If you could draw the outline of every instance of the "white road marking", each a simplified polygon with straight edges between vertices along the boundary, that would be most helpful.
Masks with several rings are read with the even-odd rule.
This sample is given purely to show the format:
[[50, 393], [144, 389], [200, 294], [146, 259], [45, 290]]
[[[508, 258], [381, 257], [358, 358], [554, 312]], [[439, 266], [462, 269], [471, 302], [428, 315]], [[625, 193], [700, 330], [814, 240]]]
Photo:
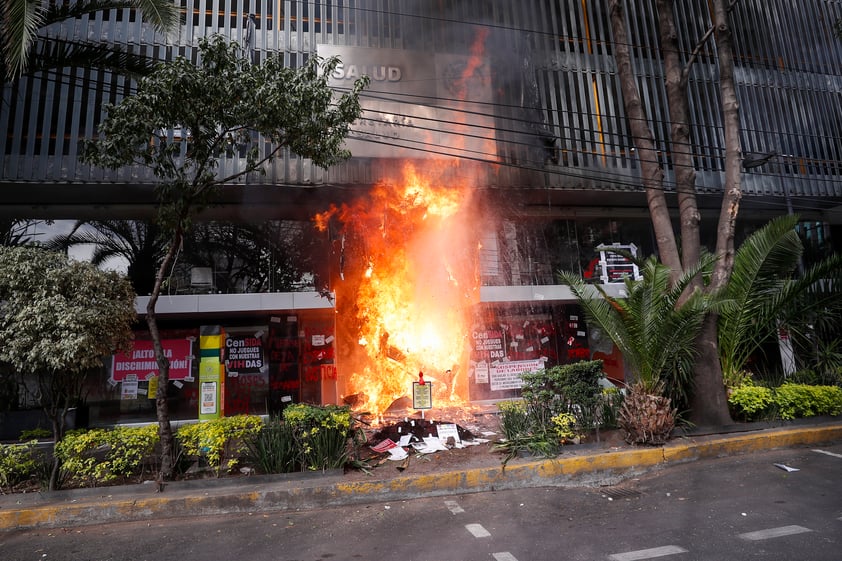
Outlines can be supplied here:
[[678, 546], [671, 545], [654, 548], [615, 554], [610, 555], [609, 558], [613, 561], [635, 561], [649, 559], [687, 552], [688, 551]]
[[493, 553], [492, 556], [496, 561], [518, 561], [511, 553], [507, 552], [500, 552], [498, 553]]
[[482, 525], [478, 524], [467, 524], [465, 527], [474, 537], [479, 538], [490, 537], [491, 535]]
[[834, 453], [827, 451], [818, 449], [814, 449], [813, 452], [819, 453], [838, 458], [842, 458], [842, 454]]
[[811, 529], [796, 525], [790, 525], [781, 527], [773, 528], [740, 534], [738, 537], [745, 539], [754, 541], [779, 537], [798, 534], [812, 531]]
[[451, 501], [447, 500], [449, 501], [444, 501], [444, 503], [451, 513], [455, 515], [455, 514], [464, 513], [464, 509], [455, 501]]

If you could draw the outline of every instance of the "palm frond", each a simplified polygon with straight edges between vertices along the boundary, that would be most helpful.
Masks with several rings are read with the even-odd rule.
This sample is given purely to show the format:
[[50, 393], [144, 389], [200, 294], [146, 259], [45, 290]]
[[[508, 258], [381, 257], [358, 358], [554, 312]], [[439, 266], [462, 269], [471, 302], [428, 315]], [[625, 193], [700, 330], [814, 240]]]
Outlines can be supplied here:
[[54, 70], [61, 68], [95, 68], [101, 70], [106, 70], [130, 77], [138, 78], [149, 74], [159, 62], [146, 56], [130, 52], [118, 45], [109, 43], [79, 42], [52, 38], [38, 40], [29, 72], [33, 73]]
[[37, 36], [37, 32], [44, 22], [44, 13], [42, 9], [40, 0], [4, 0], [0, 24], [2, 33], [3, 62], [6, 78], [15, 79], [26, 71], [30, 59], [29, 55], [31, 47]]
[[652, 257], [640, 262], [641, 280], [625, 279], [626, 296], [622, 298], [611, 298], [598, 286], [586, 285], [577, 275], [567, 272], [558, 273], [560, 281], [570, 287], [583, 309], [588, 320], [599, 326], [612, 340], [623, 355], [625, 362], [647, 389], [653, 391], [657, 388], [666, 387], [670, 397], [678, 402], [686, 402], [695, 354], [695, 340], [707, 311], [707, 297], [698, 290], [689, 295], [683, 294], [694, 277], [712, 264], [713, 256], [707, 256], [701, 263], [686, 272], [672, 284], [670, 269]]
[[798, 220], [796, 216], [782, 216], [771, 221], [748, 237], [737, 250], [732, 275], [725, 290], [725, 297], [730, 301], [729, 305], [722, 307], [718, 322], [718, 340], [723, 372], [735, 373], [743, 369], [750, 357], [776, 329], [778, 319], [790, 292], [784, 289], [789, 283], [788, 278], [796, 268], [802, 252], [802, 246], [795, 228]]
[[140, 11], [144, 21], [151, 23], [157, 30], [166, 31], [173, 28], [179, 21], [179, 7], [171, 0], [78, 0], [74, 2], [57, 3], [48, 8], [45, 13], [44, 20], [45, 25], [104, 11], [127, 9], [136, 9]]

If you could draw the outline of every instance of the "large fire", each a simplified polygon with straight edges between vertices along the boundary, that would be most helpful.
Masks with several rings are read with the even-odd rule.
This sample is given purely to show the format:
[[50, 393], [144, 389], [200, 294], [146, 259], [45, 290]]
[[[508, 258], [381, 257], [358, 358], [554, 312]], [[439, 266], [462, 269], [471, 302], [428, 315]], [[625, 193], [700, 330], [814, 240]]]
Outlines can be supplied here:
[[467, 185], [454, 185], [451, 171], [456, 164], [441, 162], [422, 172], [412, 164], [405, 164], [400, 180], [381, 182], [363, 197], [350, 204], [332, 208], [314, 219], [322, 231], [330, 230], [335, 249], [339, 254], [339, 273], [333, 287], [336, 296], [338, 361], [341, 394], [345, 398], [355, 396], [356, 406], [380, 415], [399, 398], [411, 395], [413, 381], [423, 372], [426, 381], [432, 381], [434, 403], [438, 406], [460, 403], [466, 399], [468, 343], [471, 309], [478, 297], [477, 252], [477, 225], [470, 207], [470, 190]]

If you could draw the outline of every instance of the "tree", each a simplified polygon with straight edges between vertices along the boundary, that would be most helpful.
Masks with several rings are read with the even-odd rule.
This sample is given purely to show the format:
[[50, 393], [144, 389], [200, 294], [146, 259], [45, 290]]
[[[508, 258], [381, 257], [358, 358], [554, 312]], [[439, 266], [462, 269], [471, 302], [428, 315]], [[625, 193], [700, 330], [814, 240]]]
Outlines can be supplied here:
[[[236, 181], [251, 173], [262, 173], [263, 167], [286, 148], [324, 168], [351, 156], [342, 146], [350, 124], [362, 114], [358, 96], [369, 80], [359, 78], [350, 92], [336, 96], [328, 85], [329, 76], [339, 62], [336, 58], [325, 61], [313, 56], [299, 70], [285, 67], [282, 53], [271, 54], [261, 64], [251, 64], [240, 46], [217, 36], [200, 40], [200, 62], [196, 66], [183, 56], [158, 66], [152, 74], [139, 82], [137, 93], [107, 108], [108, 116], [99, 126], [100, 138], [86, 144], [81, 158], [87, 163], [113, 169], [133, 164], [149, 168], [160, 180], [156, 187], [158, 203], [158, 223], [169, 239], [168, 249], [161, 262], [145, 314], [159, 367], [159, 386], [156, 402], [162, 449], [161, 479], [172, 476], [172, 435], [166, 398], [169, 362], [164, 353], [154, 310], [163, 284], [186, 233], [190, 231], [194, 216], [209, 204], [222, 185]], [[218, 174], [220, 160], [238, 153], [246, 155], [229, 175]], [[170, 132], [179, 127], [185, 139], [176, 139]]]
[[66, 2], [44, 2], [40, 0], [4, 0], [0, 18], [0, 47], [2, 51], [3, 79], [14, 80], [27, 73], [35, 73], [65, 67], [93, 67], [113, 70], [123, 74], [143, 75], [152, 68], [153, 62], [148, 57], [133, 53], [105, 40], [76, 39], [49, 33], [48, 29], [54, 24], [102, 11], [129, 9], [140, 11], [144, 20], [148, 21], [157, 29], [164, 31], [172, 29], [179, 21], [179, 8], [172, 0], [73, 0]]
[[[559, 274], [561, 282], [569, 286], [581, 305], [589, 321], [598, 326], [617, 346], [635, 376], [627, 395], [621, 417], [621, 425], [631, 442], [660, 444], [667, 439], [674, 425], [676, 409], [686, 407], [688, 400], [686, 392], [696, 354], [695, 343], [708, 308], [708, 300], [698, 288], [688, 295], [684, 293], [701, 269], [691, 269], [677, 279], [672, 280], [672, 270], [652, 256], [640, 264], [641, 280], [625, 279], [625, 298], [612, 298], [598, 285], [587, 284], [576, 274], [564, 271]], [[709, 256], [701, 262], [700, 267], [710, 265]], [[683, 305], [677, 304], [683, 298]], [[667, 399], [659, 399], [663, 394]]]
[[110, 260], [116, 258], [124, 260], [127, 264], [127, 275], [137, 293], [143, 295], [150, 294], [154, 286], [155, 274], [162, 255], [166, 252], [166, 241], [155, 223], [127, 220], [93, 220], [89, 221], [78, 221], [67, 235], [57, 237], [44, 244], [48, 249], [66, 251], [71, 247], [79, 245], [94, 245], [94, 250], [91, 256], [91, 263], [98, 267]]
[[0, 246], [14, 246], [29, 245], [35, 243], [32, 236], [36, 235], [37, 227], [41, 224], [53, 224], [49, 219], [45, 221], [28, 219], [6, 219], [0, 221]]
[[205, 222], [196, 224], [185, 241], [181, 262], [187, 266], [213, 267], [214, 272], [214, 289], [221, 292], [267, 292], [292, 291], [299, 285], [307, 273], [312, 274], [313, 230], [311, 223], [300, 221], [268, 221], [256, 224], [244, 224], [221, 222]]
[[773, 220], [747, 238], [736, 251], [733, 272], [722, 296], [728, 304], [719, 311], [718, 342], [725, 380], [739, 380], [751, 356], [758, 352], [764, 343], [777, 334], [779, 328], [784, 327], [793, 335], [803, 336], [802, 324], [809, 323], [815, 326], [828, 318], [838, 325], [842, 311], [840, 288], [842, 269], [842, 254], [830, 255], [807, 270], [797, 278], [792, 277], [798, 266], [803, 247], [801, 239], [795, 229], [798, 219], [797, 215], [786, 215]]
[[[742, 158], [739, 137], [739, 110], [733, 76], [733, 52], [726, 0], [713, 0], [714, 16], [712, 25], [682, 66], [679, 54], [676, 24], [672, 0], [656, 0], [659, 36], [663, 57], [669, 116], [671, 123], [670, 153], [673, 160], [679, 215], [681, 249], [676, 241], [664, 187], [664, 170], [658, 162], [657, 150], [638, 88], [630, 56], [623, 1], [610, 0], [610, 15], [618, 74], [631, 133], [638, 151], [642, 177], [661, 261], [671, 269], [674, 281], [684, 272], [696, 267], [702, 253], [699, 231], [700, 218], [695, 193], [695, 174], [690, 146], [687, 82], [691, 67], [711, 36], [715, 37], [719, 71], [719, 81], [725, 142], [725, 167], [722, 204], [717, 229], [717, 239], [714, 251], [717, 260], [705, 290], [710, 294], [721, 291], [727, 284], [733, 268], [735, 223], [741, 198], [740, 175]], [[699, 425], [729, 424], [730, 420], [717, 345], [717, 314], [711, 311], [706, 318], [699, 334], [692, 388], [690, 420]], [[690, 286], [694, 289], [703, 285], [699, 275]]]
[[[101, 271], [90, 264], [71, 260], [61, 254], [31, 247], [0, 247], [0, 341], [0, 361], [7, 362], [20, 373], [34, 376], [36, 400], [52, 423], [54, 442], [59, 442], [64, 436], [66, 412], [78, 403], [86, 374], [93, 369], [103, 368], [103, 358], [129, 346], [136, 314], [134, 307], [135, 295], [128, 281], [118, 273]], [[58, 460], [54, 460], [50, 483], [50, 490], [55, 489], [59, 468]]]

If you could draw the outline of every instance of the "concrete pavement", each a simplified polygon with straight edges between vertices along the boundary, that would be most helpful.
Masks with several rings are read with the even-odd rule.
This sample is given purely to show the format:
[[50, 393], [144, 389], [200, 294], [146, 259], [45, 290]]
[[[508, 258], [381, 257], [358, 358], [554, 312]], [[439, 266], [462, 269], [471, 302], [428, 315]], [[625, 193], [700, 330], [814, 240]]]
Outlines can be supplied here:
[[347, 477], [339, 471], [322, 474], [295, 474], [169, 483], [163, 493], [156, 492], [155, 485], [134, 485], [0, 496], [0, 531], [44, 527], [69, 527], [121, 521], [155, 519], [177, 516], [192, 516], [291, 509], [310, 509], [340, 505], [393, 501], [425, 497], [528, 487], [565, 486], [611, 484], [652, 470], [702, 459], [744, 454], [759, 451], [842, 441], [842, 419], [838, 417], [822, 421], [793, 424], [782, 427], [727, 434], [689, 435], [673, 439], [663, 447], [582, 448], [573, 446], [555, 459], [514, 459], [505, 466], [466, 467], [448, 471], [382, 478], [377, 473], [364, 480]]

